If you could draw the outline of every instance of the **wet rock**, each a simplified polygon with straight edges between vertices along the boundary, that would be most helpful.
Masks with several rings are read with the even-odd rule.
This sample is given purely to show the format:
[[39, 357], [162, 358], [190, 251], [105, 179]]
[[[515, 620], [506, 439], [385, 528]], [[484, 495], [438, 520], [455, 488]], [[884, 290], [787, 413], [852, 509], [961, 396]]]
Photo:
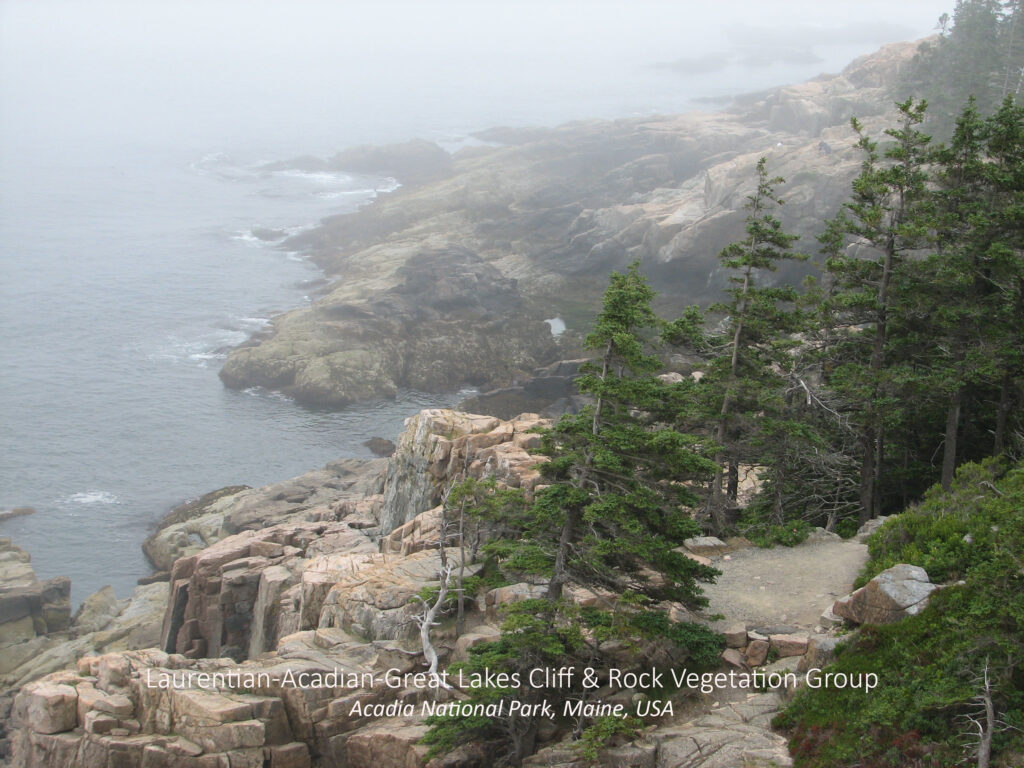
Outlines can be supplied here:
[[[336, 406], [378, 397], [394, 397], [400, 386], [435, 392], [453, 391], [465, 386], [501, 386], [555, 355], [556, 345], [543, 321], [518, 312], [523, 302], [517, 283], [471, 250], [453, 245], [403, 252], [402, 258], [387, 271], [389, 286], [383, 290], [351, 293], [357, 281], [351, 281], [315, 303], [312, 310], [303, 308], [276, 319], [273, 337], [256, 345], [239, 348], [229, 355], [219, 375], [226, 385], [235, 389], [257, 385], [283, 390], [305, 404]], [[380, 273], [373, 280], [380, 286]]]
[[386, 458], [392, 456], [396, 449], [395, 442], [379, 437], [374, 437], [361, 444], [366, 447], [376, 456]]
[[37, 510], [33, 507], [25, 506], [6, 509], [0, 509], [0, 522], [8, 519], [35, 514]]

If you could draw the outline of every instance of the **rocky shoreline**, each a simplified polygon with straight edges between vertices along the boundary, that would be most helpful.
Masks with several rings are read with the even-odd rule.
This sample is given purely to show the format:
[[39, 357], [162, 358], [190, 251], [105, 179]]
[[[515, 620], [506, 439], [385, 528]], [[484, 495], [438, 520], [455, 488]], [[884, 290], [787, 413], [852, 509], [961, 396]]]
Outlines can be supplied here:
[[[788, 179], [783, 188], [785, 229], [804, 235], [804, 249], [814, 252], [821, 221], [835, 213], [861, 163], [848, 120], [856, 115], [872, 134], [891, 122], [894, 108], [886, 86], [915, 54], [915, 43], [900, 43], [853, 62], [842, 73], [740, 99], [726, 112], [608, 121], [584, 121], [549, 129], [494, 129], [481, 136], [496, 145], [466, 148], [450, 156], [426, 142], [346, 152], [328, 160], [299, 158], [294, 165], [394, 172], [406, 185], [356, 212], [323, 220], [320, 226], [290, 239], [283, 247], [308, 253], [332, 281], [313, 305], [276, 316], [266, 334], [231, 352], [220, 374], [228, 387], [262, 386], [286, 392], [304, 403], [335, 406], [392, 394], [401, 386], [442, 393], [470, 385], [488, 390], [521, 384], [533, 369], [579, 355], [579, 334], [589, 321], [610, 272], [637, 260], [660, 293], [666, 316], [690, 303], [707, 302], [725, 285], [716, 256], [721, 248], [742, 235], [745, 198], [753, 189], [757, 159], [768, 156], [770, 172]], [[558, 317], [570, 330], [555, 340], [543, 320]], [[804, 266], [777, 273], [778, 280], [799, 280]]]
[[[231, 352], [220, 375], [227, 387], [263, 386], [288, 393], [303, 403], [334, 406], [394, 393], [399, 386], [446, 392], [470, 384], [484, 389], [460, 411], [429, 409], [408, 418], [389, 458], [337, 461], [287, 481], [259, 488], [225, 487], [171, 511], [142, 547], [156, 570], [126, 601], [100, 589], [72, 617], [67, 578], [38, 582], [26, 552], [0, 539], [0, 758], [18, 768], [58, 765], [205, 768], [209, 766], [483, 768], [493, 763], [489, 744], [473, 745], [428, 762], [423, 705], [462, 701], [465, 693], [410, 683], [425, 664], [415, 620], [417, 594], [440, 582], [440, 501], [455, 479], [493, 477], [502, 485], [532, 493], [540, 482], [537, 427], [581, 404], [571, 384], [580, 362], [579, 333], [609, 271], [639, 259], [670, 307], [699, 300], [719, 286], [716, 252], [739, 233], [757, 158], [769, 154], [773, 172], [787, 176], [788, 227], [810, 235], [843, 197], [860, 162], [845, 124], [855, 114], [871, 129], [888, 122], [885, 84], [916, 48], [902, 43], [855, 62], [841, 74], [752, 97], [726, 113], [574, 124], [550, 130], [490, 131], [486, 137], [502, 146], [467, 149], [451, 157], [422, 142], [389, 149], [357, 148], [327, 161], [305, 158], [301, 164], [409, 174], [403, 189], [356, 213], [331, 219], [287, 245], [307, 250], [333, 281], [318, 302], [275, 318], [269, 332]], [[792, 687], [773, 692], [681, 691], [678, 717], [648, 723], [639, 739], [606, 751], [602, 764], [704, 767], [791, 765], [784, 739], [769, 728]], [[837, 644], [827, 631], [844, 620], [891, 620], [920, 609], [933, 587], [901, 571], [826, 610], [814, 625], [769, 629], [746, 623], [725, 628], [722, 670], [787, 672], [826, 662]], [[469, 596], [464, 632], [443, 621], [432, 637], [443, 666], [467, 657], [470, 648], [498, 637], [502, 606], [539, 594], [544, 584], [520, 583], [487, 588]], [[568, 728], [551, 721], [527, 766], [584, 766]], [[687, 554], [721, 564], [750, 542], [691, 540]], [[582, 606], [607, 604], [616, 598], [569, 585], [565, 592]], [[712, 622], [677, 604], [666, 605], [672, 619]], [[570, 330], [557, 340], [543, 318], [565, 318]], [[620, 653], [625, 668], [642, 657]], [[636, 696], [608, 688], [602, 696]], [[321, 683], [295, 686], [296, 676]], [[338, 669], [352, 677], [327, 680]]]
[[[533, 413], [507, 420], [435, 408], [409, 418], [390, 459], [333, 462], [321, 470], [259, 489], [224, 488], [177, 510], [146, 543], [156, 566], [172, 561], [167, 580], [140, 586], [130, 600], [117, 601], [109, 587], [89, 597], [71, 617], [65, 581], [37, 582], [25, 553], [6, 541], [0, 551], [6, 587], [0, 594], [0, 703], [7, 726], [0, 750], [16, 768], [59, 765], [204, 767], [213, 765], [480, 768], [491, 764], [487, 745], [476, 745], [427, 761], [424, 717], [434, 706], [464, 700], [461, 690], [417, 685], [424, 663], [416, 622], [417, 595], [440, 579], [440, 496], [456, 477], [493, 477], [502, 485], [532, 492], [540, 483], [537, 427], [550, 423]], [[794, 686], [762, 693], [726, 687], [680, 691], [674, 698], [679, 717], [651, 719], [641, 739], [607, 751], [607, 759], [640, 766], [790, 765], [784, 739], [768, 726]], [[811, 611], [825, 611], [814, 626], [769, 627], [701, 618], [680, 605], [663, 606], [675, 620], [702, 621], [723, 631], [722, 671], [787, 675], [827, 661], [836, 648], [828, 628], [851, 621], [891, 621], [919, 610], [933, 586], [902, 565], [835, 606], [838, 616], [812, 597]], [[443, 667], [466, 658], [470, 648], [498, 637], [502, 606], [537, 594], [544, 584], [521, 583], [481, 589], [468, 598], [463, 633], [446, 619], [432, 636]], [[584, 766], [565, 729], [553, 721], [543, 729], [544, 748], [524, 765]], [[686, 542], [690, 556], [725, 567], [749, 541], [702, 538]], [[831, 546], [865, 548], [821, 532], [799, 557], [834, 563]], [[571, 585], [566, 593], [583, 607], [616, 599]], [[634, 648], [617, 659], [625, 669], [644, 661]], [[611, 701], [637, 691], [598, 690]]]

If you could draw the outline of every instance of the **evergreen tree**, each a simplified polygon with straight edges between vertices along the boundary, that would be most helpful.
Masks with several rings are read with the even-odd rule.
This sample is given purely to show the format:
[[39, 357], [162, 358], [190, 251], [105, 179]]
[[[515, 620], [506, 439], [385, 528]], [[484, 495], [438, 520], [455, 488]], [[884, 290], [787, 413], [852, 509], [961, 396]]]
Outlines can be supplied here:
[[[625, 274], [613, 273], [593, 332], [585, 339], [585, 347], [599, 351], [598, 359], [584, 367], [577, 384], [581, 393], [593, 396], [595, 403], [576, 415], [566, 415], [544, 435], [541, 452], [551, 459], [540, 467], [548, 486], [538, 493], [532, 508], [533, 522], [520, 545], [531, 558], [542, 552], [551, 564], [548, 598], [558, 600], [567, 581], [605, 587], [619, 593], [633, 591], [659, 598], [699, 602], [698, 580], [711, 578], [715, 573], [675, 551], [683, 540], [700, 532], [687, 509], [699, 501], [688, 483], [708, 476], [716, 466], [706, 455], [710, 443], [655, 422], [652, 414], [660, 409], [671, 387], [654, 376], [661, 364], [649, 349], [660, 323], [650, 307], [655, 294], [633, 264]], [[659, 573], [659, 580], [649, 580], [644, 573]]]
[[894, 283], [907, 270], [907, 254], [927, 245], [932, 227], [932, 196], [928, 188], [929, 137], [919, 130], [927, 104], [909, 99], [899, 105], [900, 127], [885, 131], [894, 140], [880, 156], [877, 143], [869, 138], [856, 120], [851, 121], [864, 157], [861, 172], [853, 183], [852, 198], [837, 217], [829, 222], [821, 238], [831, 285], [822, 323], [829, 328], [829, 382], [852, 407], [851, 419], [860, 433], [860, 514], [862, 522], [880, 513], [886, 427], [898, 424], [901, 417], [888, 375], [887, 349]]
[[[716, 664], [721, 645], [719, 636], [699, 625], [671, 622], [661, 601], [680, 601], [692, 606], [703, 604], [698, 582], [712, 580], [718, 572], [678, 552], [685, 539], [701, 532], [690, 511], [699, 501], [691, 487], [713, 475], [717, 465], [705, 454], [713, 450], [710, 439], [685, 435], [659, 420], [668, 403], [678, 402], [684, 388], [664, 383], [654, 375], [661, 365], [650, 349], [660, 323], [651, 308], [654, 293], [633, 264], [625, 274], [613, 273], [594, 329], [584, 343], [600, 355], [584, 368], [577, 387], [595, 401], [576, 415], [566, 415], [542, 434], [542, 453], [550, 459], [539, 467], [546, 481], [523, 516], [516, 535], [490, 541], [483, 548], [509, 578], [547, 581], [545, 597], [519, 603], [509, 609], [500, 640], [478, 649], [465, 671], [488, 669], [517, 673], [520, 684], [470, 689], [472, 702], [535, 701], [542, 694], [524, 682], [533, 667], [598, 666], [602, 642], [612, 639], [642, 648], [670, 646], [674, 663], [689, 657], [693, 666], [705, 668]], [[507, 761], [515, 765], [533, 751], [539, 716], [504, 718], [435, 718], [428, 740], [443, 752], [464, 741], [497, 738], [509, 745]], [[605, 596], [605, 606], [581, 609], [563, 596], [569, 583]], [[546, 699], [552, 703], [588, 695], [578, 684], [547, 692]]]
[[969, 97], [975, 97], [981, 114], [988, 114], [997, 108], [1002, 99], [1020, 85], [1020, 67], [1024, 62], [1024, 47], [1021, 40], [1024, 30], [1019, 19], [1019, 1], [1001, 2], [997, 0], [957, 0], [950, 23], [942, 24], [942, 33], [936, 42], [924, 45], [901, 84], [905, 91], [921, 93], [932, 106], [929, 128], [943, 136], [949, 136], [956, 116]]
[[[999, 370], [999, 384], [994, 431], [993, 453], [998, 455], [1009, 448], [1014, 430], [1021, 430], [1021, 405], [1024, 401], [1024, 276], [1024, 109], [1008, 97], [999, 110], [986, 121], [985, 134], [987, 161], [985, 169], [989, 192], [991, 236], [984, 258], [982, 276], [992, 287], [991, 324], [998, 332], [995, 356]], [[1024, 450], [1024, 445], [1017, 445], [1018, 456]], [[1024, 438], [1017, 432], [1017, 439], [1024, 444]]]
[[702, 385], [713, 392], [716, 419], [715, 436], [722, 449], [709, 501], [712, 524], [716, 533], [725, 530], [731, 522], [729, 511], [736, 508], [739, 463], [772, 463], [764, 452], [751, 453], [751, 448], [768, 445], [756, 439], [761, 423], [781, 408], [782, 370], [788, 366], [788, 351], [794, 345], [789, 335], [800, 329], [797, 313], [792, 310], [797, 294], [791, 286], [774, 287], [763, 284], [765, 273], [776, 271], [781, 260], [805, 260], [807, 255], [791, 251], [798, 236], [786, 233], [780, 221], [769, 210], [784, 203], [774, 190], [785, 179], [768, 176], [765, 157], [757, 163], [757, 186], [747, 203], [746, 238], [726, 247], [718, 256], [730, 273], [729, 300], [710, 308], [725, 313], [726, 319], [720, 328], [721, 338], [708, 341], [717, 351]]

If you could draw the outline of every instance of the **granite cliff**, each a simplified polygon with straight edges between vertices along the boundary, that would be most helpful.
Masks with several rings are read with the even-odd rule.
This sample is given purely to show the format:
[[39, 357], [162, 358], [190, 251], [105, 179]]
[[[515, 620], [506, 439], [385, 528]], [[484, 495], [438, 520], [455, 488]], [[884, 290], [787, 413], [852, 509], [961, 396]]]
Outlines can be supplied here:
[[[488, 388], [507, 386], [528, 377], [530, 370], [575, 352], [573, 331], [584, 325], [610, 272], [638, 259], [658, 289], [667, 312], [691, 302], [710, 301], [723, 283], [716, 256], [721, 247], [742, 235], [745, 197], [753, 190], [756, 160], [767, 155], [770, 173], [785, 176], [786, 228], [804, 235], [804, 249], [814, 251], [822, 220], [836, 212], [861, 161], [848, 123], [857, 115], [873, 133], [890, 123], [894, 110], [888, 85], [913, 54], [916, 44], [894, 44], [852, 63], [840, 74], [740, 99], [725, 112], [623, 120], [577, 122], [551, 129], [496, 129], [480, 135], [494, 145], [462, 149], [445, 164], [422, 145], [344, 153], [326, 162], [332, 167], [377, 165], [400, 175], [406, 167], [408, 185], [355, 213], [327, 219], [317, 228], [292, 239], [285, 247], [308, 252], [333, 281], [313, 305], [276, 316], [268, 335], [231, 352], [220, 375], [230, 387], [262, 386], [282, 390], [307, 403], [335, 405], [394, 393], [399, 386], [446, 392], [467, 384]], [[542, 320], [563, 317], [570, 330], [557, 345]], [[799, 272], [781, 272], [777, 279], [799, 278]]]
[[[386, 462], [342, 463], [261, 489], [226, 489], [178, 509], [152, 539], [162, 556], [174, 557], [169, 580], [140, 587], [132, 600], [117, 602], [108, 588], [91, 597], [69, 623], [67, 606], [36, 581], [23, 552], [6, 543], [3, 559], [24, 582], [12, 593], [0, 596], [8, 621], [0, 621], [0, 646], [5, 664], [0, 684], [12, 686], [0, 699], [8, 733], [0, 735], [0, 758], [19, 768], [41, 768], [56, 765], [197, 768], [225, 765], [282, 768], [392, 768], [482, 768], [493, 764], [493, 745], [474, 744], [433, 760], [426, 758], [424, 705], [465, 700], [462, 689], [425, 686], [415, 597], [441, 578], [440, 496], [455, 478], [488, 477], [531, 494], [540, 483], [537, 427], [548, 423], [531, 413], [508, 420], [444, 410], [426, 410], [408, 419], [394, 455]], [[687, 555], [736, 573], [712, 595], [712, 609], [727, 619], [701, 618], [677, 603], [662, 606], [674, 620], [706, 621], [723, 630], [722, 668], [783, 673], [829, 660], [837, 642], [825, 629], [843, 621], [828, 612], [828, 590], [846, 590], [866, 548], [820, 531], [806, 546], [786, 551], [752, 549], [746, 540], [691, 539], [686, 542]], [[602, 764], [704, 768], [791, 765], [784, 740], [768, 725], [790, 691], [753, 692], [722, 687], [674, 693], [676, 714], [653, 719], [637, 740], [605, 751]], [[503, 606], [543, 593], [544, 583], [493, 584], [469, 593], [462, 634], [449, 619], [439, 623], [431, 634], [443, 668], [466, 658], [470, 648], [498, 638]], [[544, 725], [542, 750], [523, 765], [584, 766], [566, 719]], [[789, 580], [795, 562], [813, 565], [814, 574], [782, 591], [793, 626], [773, 625], [773, 595], [751, 590], [758, 579], [783, 572]], [[686, 664], [685, 649], [666, 659], [664, 647], [604, 648], [621, 668]], [[565, 595], [584, 607], [612, 604], [618, 597], [569, 584]], [[174, 549], [188, 520], [199, 520], [205, 546]], [[626, 701], [638, 691], [607, 686], [594, 695]], [[40, 607], [26, 623], [15, 611], [23, 604]], [[838, 574], [835, 564], [845, 557], [849, 573]], [[449, 561], [458, 559], [458, 548], [447, 549]], [[765, 665], [771, 649], [780, 661]]]

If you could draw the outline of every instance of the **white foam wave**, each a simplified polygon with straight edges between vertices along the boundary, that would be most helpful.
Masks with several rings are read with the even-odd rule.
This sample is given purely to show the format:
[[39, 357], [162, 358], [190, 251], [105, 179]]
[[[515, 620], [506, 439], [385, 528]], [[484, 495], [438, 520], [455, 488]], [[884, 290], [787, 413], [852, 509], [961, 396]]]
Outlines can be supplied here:
[[270, 319], [265, 317], [243, 317], [238, 318], [234, 321], [238, 328], [243, 331], [254, 332], [265, 329], [270, 323]]
[[351, 184], [353, 180], [352, 176], [340, 172], [318, 171], [303, 171], [296, 169], [286, 169], [288, 170], [275, 171], [272, 175], [281, 176], [309, 181], [320, 184], [339, 185], [347, 185]]
[[262, 239], [256, 236], [250, 231], [244, 231], [240, 232], [236, 232], [231, 235], [232, 240], [238, 241], [254, 247], [262, 247], [266, 245], [268, 241]]
[[175, 336], [170, 337], [162, 348], [145, 355], [150, 361], [191, 362], [206, 368], [212, 361], [218, 361], [226, 358], [228, 350], [246, 341], [254, 334], [264, 329], [270, 324], [270, 319], [263, 317], [240, 317], [226, 321], [221, 328], [197, 338], [185, 339]]
[[254, 386], [241, 390], [246, 394], [252, 397], [285, 401], [289, 401], [292, 399], [289, 396], [281, 392], [267, 389], [261, 386]]
[[120, 500], [115, 494], [105, 491], [92, 490], [72, 494], [58, 500], [58, 503], [67, 503], [88, 505], [93, 504], [121, 504]]

